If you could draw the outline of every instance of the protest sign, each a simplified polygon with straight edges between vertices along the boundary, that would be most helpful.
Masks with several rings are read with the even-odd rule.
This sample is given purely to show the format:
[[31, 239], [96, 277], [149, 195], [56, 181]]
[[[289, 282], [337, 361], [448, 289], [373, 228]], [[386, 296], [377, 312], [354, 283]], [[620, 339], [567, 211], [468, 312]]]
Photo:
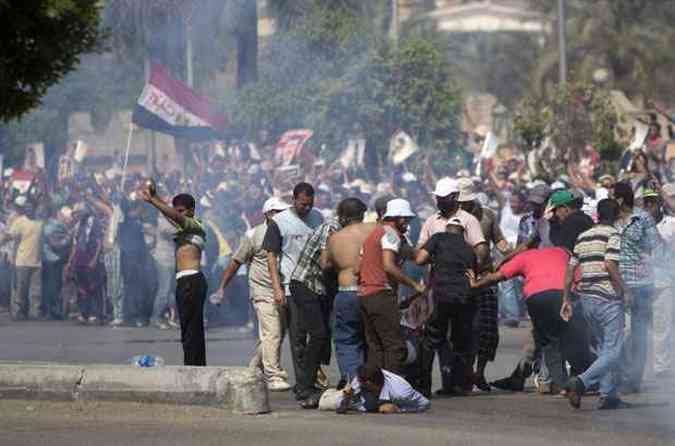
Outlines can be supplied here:
[[392, 136], [390, 143], [389, 158], [392, 163], [396, 165], [402, 163], [420, 149], [412, 138], [405, 132], [401, 130], [397, 130]]
[[301, 153], [306, 142], [310, 139], [313, 134], [313, 131], [308, 129], [295, 129], [285, 132], [280, 138], [275, 150], [275, 158], [278, 164], [285, 166], [290, 165]]

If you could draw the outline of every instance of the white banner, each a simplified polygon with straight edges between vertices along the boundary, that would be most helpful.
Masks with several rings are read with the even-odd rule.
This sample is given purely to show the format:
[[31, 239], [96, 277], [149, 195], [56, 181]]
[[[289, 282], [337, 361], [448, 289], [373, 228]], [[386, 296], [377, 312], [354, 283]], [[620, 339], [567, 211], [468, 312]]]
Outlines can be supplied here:
[[357, 167], [363, 167], [365, 164], [365, 157], [366, 141], [362, 138], [357, 139], [349, 139], [347, 146], [342, 153], [338, 160], [345, 170], [353, 165]]
[[412, 138], [408, 134], [401, 130], [397, 130], [392, 136], [390, 143], [389, 158], [393, 164], [400, 164], [403, 162], [419, 150], [418, 146]]
[[187, 127], [210, 127], [210, 124], [185, 108], [181, 106], [160, 89], [151, 84], [146, 84], [138, 100], [138, 105], [144, 108], [153, 114], [157, 116], [172, 126]]

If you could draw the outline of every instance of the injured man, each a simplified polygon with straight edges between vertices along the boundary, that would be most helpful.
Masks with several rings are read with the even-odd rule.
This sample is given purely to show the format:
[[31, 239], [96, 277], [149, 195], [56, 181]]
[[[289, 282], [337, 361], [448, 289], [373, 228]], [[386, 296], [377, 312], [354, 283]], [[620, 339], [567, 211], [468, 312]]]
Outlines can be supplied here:
[[413, 413], [427, 411], [430, 406], [430, 401], [417, 391], [402, 377], [386, 370], [370, 365], [360, 366], [357, 372], [357, 376], [341, 391], [333, 390], [328, 390], [322, 395], [319, 406], [319, 410], [334, 410], [338, 413], [346, 413], [350, 411], [377, 413]]

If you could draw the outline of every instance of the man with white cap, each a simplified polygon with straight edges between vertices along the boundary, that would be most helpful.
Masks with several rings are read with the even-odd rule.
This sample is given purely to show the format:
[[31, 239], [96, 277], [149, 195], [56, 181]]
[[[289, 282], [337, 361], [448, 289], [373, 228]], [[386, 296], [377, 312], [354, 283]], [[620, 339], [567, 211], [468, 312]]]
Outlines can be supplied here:
[[265, 201], [262, 211], [266, 221], [248, 231], [223, 274], [220, 286], [212, 296], [213, 303], [223, 301], [225, 288], [235, 276], [242, 265], [247, 265], [250, 296], [259, 322], [258, 331], [259, 337], [253, 357], [250, 362], [249, 367], [253, 369], [262, 369], [268, 385], [268, 389], [272, 391], [284, 391], [290, 388], [287, 379], [287, 374], [283, 369], [280, 362], [281, 346], [285, 333], [285, 306], [275, 302], [273, 289], [267, 262], [267, 252], [261, 247], [267, 230], [268, 222], [277, 214], [289, 208], [288, 204], [276, 197], [271, 197]]
[[368, 237], [363, 244], [359, 273], [359, 293], [361, 312], [368, 350], [367, 364], [378, 366], [394, 373], [401, 374], [407, 354], [407, 348], [400, 329], [400, 319], [398, 299], [395, 288], [400, 284], [414, 289], [421, 294], [425, 292], [425, 286], [402, 273], [400, 266], [402, 258], [400, 251], [402, 238], [407, 231], [410, 220], [415, 216], [408, 201], [401, 199], [393, 199], [387, 203], [382, 222]]
[[459, 182], [449, 177], [446, 177], [439, 180], [433, 193], [436, 198], [438, 213], [428, 218], [422, 227], [418, 242], [418, 246], [422, 246], [436, 233], [444, 232], [450, 218], [455, 217], [462, 221], [464, 228], [464, 237], [467, 242], [473, 248], [486, 243], [478, 219], [469, 213], [460, 209], [459, 204], [457, 199], [459, 195]]

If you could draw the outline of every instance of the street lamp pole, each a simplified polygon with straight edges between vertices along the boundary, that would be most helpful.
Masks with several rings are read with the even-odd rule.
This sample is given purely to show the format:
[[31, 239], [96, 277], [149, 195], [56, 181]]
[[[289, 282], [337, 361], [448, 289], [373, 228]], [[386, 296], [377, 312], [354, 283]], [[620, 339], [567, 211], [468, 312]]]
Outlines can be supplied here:
[[566, 36], [566, 15], [565, 0], [558, 0], [558, 28], [559, 50], [559, 80], [560, 84], [565, 84], [567, 81], [567, 53], [566, 49], [567, 45]]

